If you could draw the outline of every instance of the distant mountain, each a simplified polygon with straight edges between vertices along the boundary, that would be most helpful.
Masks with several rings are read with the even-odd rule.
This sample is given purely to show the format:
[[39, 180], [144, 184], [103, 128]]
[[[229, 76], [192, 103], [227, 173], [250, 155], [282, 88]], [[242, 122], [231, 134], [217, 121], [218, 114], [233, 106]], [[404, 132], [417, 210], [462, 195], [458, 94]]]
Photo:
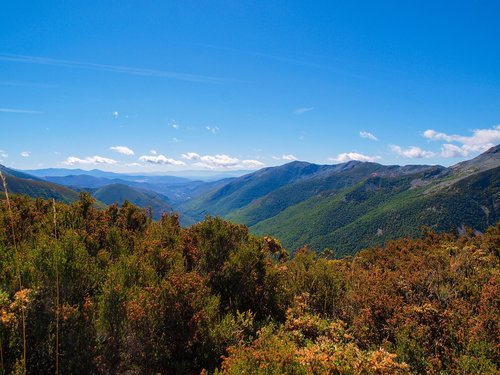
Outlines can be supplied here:
[[265, 168], [258, 171], [229, 181], [219, 188], [214, 190], [207, 194], [196, 199], [189, 201], [185, 207], [195, 217], [201, 219], [203, 215], [207, 214], [224, 216], [239, 208], [243, 207], [268, 194], [277, 189], [305, 178], [316, 175], [336, 167], [337, 166], [323, 166], [302, 162], [293, 162], [277, 167]]
[[419, 236], [423, 225], [429, 226], [436, 230], [443, 231], [458, 229], [465, 225], [482, 230], [500, 219], [500, 167], [472, 175], [447, 188], [431, 193], [424, 187], [417, 187], [413, 184], [416, 179], [423, 180], [422, 176], [418, 175], [400, 178], [385, 178], [377, 177], [369, 178], [351, 188], [335, 193], [320, 194], [284, 210], [277, 215], [259, 222], [252, 227], [254, 233], [271, 234], [279, 238], [288, 246], [294, 249], [307, 244], [318, 251], [327, 247], [335, 249], [338, 255], [346, 255], [353, 251], [366, 247], [383, 244], [385, 241], [403, 236]]
[[[97, 200], [96, 207], [102, 207], [115, 203], [122, 205], [125, 200], [143, 208], [152, 208], [153, 218], [158, 219], [164, 213], [171, 213], [173, 209], [168, 197], [155, 192], [137, 188], [118, 183], [111, 183], [112, 180], [101, 177], [95, 177], [87, 175], [81, 175], [77, 176], [54, 177], [50, 180], [64, 182], [76, 187], [80, 190], [88, 190]], [[37, 198], [54, 198], [59, 201], [70, 202], [78, 200], [79, 196], [78, 192], [60, 184], [5, 167], [0, 164], [0, 169], [6, 177], [9, 192], [13, 194], [22, 194]], [[3, 191], [3, 187], [0, 187], [0, 191]]]
[[81, 188], [97, 188], [111, 184], [113, 180], [112, 179], [96, 177], [89, 175], [71, 175], [67, 176], [48, 176], [44, 177], [45, 180], [70, 187]]
[[138, 189], [122, 184], [110, 184], [96, 190], [92, 195], [98, 200], [108, 205], [116, 203], [121, 205], [126, 201], [143, 208], [152, 208], [153, 217], [156, 219], [160, 218], [163, 213], [171, 213], [173, 209], [169, 202], [168, 198], [157, 193]]
[[251, 203], [228, 214], [228, 218], [245, 223], [251, 226], [274, 216], [288, 208], [316, 196], [320, 197], [341, 192], [369, 178], [398, 178], [419, 173], [424, 173], [429, 176], [434, 176], [445, 169], [440, 166], [385, 166], [374, 163], [351, 162], [340, 164], [328, 169], [327, 173], [323, 173], [284, 186]]
[[250, 225], [275, 215], [287, 207], [303, 201], [324, 191], [338, 191], [353, 185], [372, 175], [376, 175], [389, 177], [400, 176], [437, 168], [439, 172], [445, 167], [419, 166], [385, 166], [374, 163], [366, 163], [355, 161], [334, 165], [318, 165], [305, 162], [296, 161], [277, 167], [266, 168], [233, 180], [218, 189], [189, 202], [183, 207], [200, 220], [204, 214], [219, 215], [238, 220]]
[[202, 170], [187, 170], [183, 171], [168, 172], [170, 175], [174, 176], [187, 178], [193, 180], [198, 180], [203, 181], [210, 182], [236, 177], [238, 177], [254, 172], [250, 170], [232, 170], [224, 171]]
[[111, 172], [102, 171], [97, 169], [89, 170], [78, 169], [60, 168], [46, 168], [48, 169], [25, 170], [25, 172], [38, 177], [54, 176], [61, 177], [73, 175], [84, 175], [96, 177], [112, 178], [116, 178], [120, 176], [120, 174]]
[[[72, 202], [78, 199], [78, 193], [66, 187], [60, 185], [45, 181], [35, 176], [30, 175], [26, 173], [10, 169], [0, 164], [0, 171], [5, 175], [9, 192], [13, 194], [22, 194], [34, 197], [39, 197], [47, 199], [53, 198], [59, 201], [68, 202]], [[3, 186], [0, 186], [0, 190], [3, 191]]]
[[46, 169], [24, 170], [25, 173], [42, 178], [49, 177], [62, 177], [80, 175], [90, 176], [100, 178], [138, 181], [142, 180], [150, 182], [163, 183], [182, 183], [195, 180], [210, 182], [228, 178], [237, 177], [250, 173], [252, 171], [239, 170], [223, 171], [201, 170], [171, 171], [167, 174], [159, 172], [149, 173], [130, 173], [126, 174], [103, 171], [98, 169], [88, 170], [64, 168], [48, 168]]
[[61, 183], [68, 184], [62, 179], [66, 177], [83, 176], [88, 176], [101, 179], [116, 180], [122, 180], [139, 182], [160, 183], [185, 183], [191, 181], [193, 179], [168, 175], [158, 175], [124, 174], [104, 171], [96, 169], [90, 170], [75, 169], [55, 168], [49, 168], [47, 169], [30, 170], [22, 171], [44, 179], [51, 178], [61, 178]]
[[[48, 181], [66, 186], [77, 191], [100, 188], [109, 185], [118, 184], [125, 185], [142, 190], [145, 190], [158, 193], [168, 198], [171, 203], [175, 205], [198, 196], [216, 187], [227, 183], [230, 179], [209, 182], [203, 181], [193, 181], [184, 179], [174, 178], [173, 182], [154, 182], [155, 181], [161, 181], [161, 177], [157, 176], [153, 178], [151, 182], [146, 181], [140, 178], [134, 180], [118, 179], [112, 179], [87, 175], [70, 175], [68, 176], [47, 176], [43, 178]], [[163, 177], [163, 181], [171, 177]]]
[[341, 256], [364, 247], [381, 244], [390, 239], [406, 236], [418, 236], [424, 224], [439, 230], [454, 230], [464, 225], [482, 230], [500, 219], [500, 147], [496, 146], [474, 159], [449, 167], [420, 165], [400, 166], [386, 166], [375, 163], [351, 162], [335, 165], [318, 165], [302, 162], [293, 162], [279, 167], [267, 168], [231, 181], [181, 205], [181, 209], [196, 219], [208, 214], [221, 216], [250, 226], [254, 233], [277, 236], [291, 251], [307, 244], [319, 251], [327, 247], [332, 248]]

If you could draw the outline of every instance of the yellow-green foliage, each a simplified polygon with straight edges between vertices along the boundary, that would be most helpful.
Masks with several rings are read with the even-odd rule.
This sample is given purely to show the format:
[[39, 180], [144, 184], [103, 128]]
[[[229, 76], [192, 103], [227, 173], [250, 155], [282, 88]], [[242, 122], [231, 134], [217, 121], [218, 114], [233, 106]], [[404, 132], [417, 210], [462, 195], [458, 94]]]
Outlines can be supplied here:
[[363, 350], [356, 344], [356, 340], [349, 332], [344, 321], [323, 318], [311, 311], [308, 306], [308, 294], [295, 299], [294, 305], [288, 310], [285, 323], [279, 326], [267, 325], [258, 332], [258, 338], [249, 344], [241, 343], [229, 348], [229, 356], [225, 358], [222, 367], [221, 374], [345, 374], [400, 374], [407, 373], [409, 369], [408, 365], [395, 361], [396, 354], [391, 354], [381, 348], [374, 350]]

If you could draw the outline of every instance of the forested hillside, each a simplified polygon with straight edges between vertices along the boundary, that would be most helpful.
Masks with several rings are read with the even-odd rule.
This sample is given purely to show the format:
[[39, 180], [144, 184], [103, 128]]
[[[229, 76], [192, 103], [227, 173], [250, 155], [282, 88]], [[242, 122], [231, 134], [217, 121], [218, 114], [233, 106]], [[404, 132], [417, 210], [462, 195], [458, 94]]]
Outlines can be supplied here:
[[417, 176], [394, 178], [373, 177], [337, 194], [327, 194], [316, 196], [302, 203], [289, 208], [274, 217], [256, 224], [251, 228], [258, 234], [273, 234], [289, 247], [296, 249], [308, 244], [313, 248], [322, 249], [327, 247], [335, 249], [338, 255], [351, 255], [357, 251], [368, 246], [383, 245], [386, 241], [404, 236], [417, 237], [423, 225], [430, 226], [437, 231], [455, 231], [466, 225], [481, 231], [500, 220], [500, 166], [456, 181], [450, 186], [443, 186], [433, 191], [429, 191], [429, 187], [411, 187]]
[[168, 198], [152, 191], [136, 189], [122, 184], [112, 184], [101, 187], [93, 192], [93, 197], [109, 206], [115, 203], [121, 206], [127, 201], [137, 206], [150, 209], [154, 219], [159, 219], [163, 213], [171, 213], [173, 210]]
[[37, 177], [28, 174], [4, 167], [3, 165], [0, 165], [0, 171], [5, 177], [9, 185], [9, 189], [13, 192], [18, 194], [22, 194], [34, 197], [38, 197], [47, 199], [51, 198], [68, 203], [78, 199], [78, 193], [66, 187], [53, 183], [45, 181]]
[[460, 237], [424, 230], [419, 239], [390, 241], [385, 247], [365, 250], [350, 258], [335, 260], [328, 250], [319, 255], [306, 247], [299, 249], [292, 258], [274, 238], [252, 236], [246, 227], [210, 217], [188, 228], [181, 228], [177, 215], [165, 215], [157, 222], [151, 221], [146, 211], [127, 203], [98, 210], [89, 194], [82, 194], [77, 202], [70, 204], [18, 196], [0, 200], [0, 334], [1, 374], [25, 373], [146, 374], [156, 373], [169, 374], [218, 373], [223, 374], [318, 374], [322, 373], [385, 374], [427, 373], [494, 374], [499, 372], [500, 225], [493, 226], [482, 235], [466, 229]]
[[421, 165], [389, 166], [368, 162], [353, 161], [335, 165], [318, 165], [302, 162], [292, 162], [279, 167], [265, 169], [236, 179], [219, 188], [204, 194], [180, 206], [181, 212], [199, 219], [205, 214], [220, 215], [229, 220], [248, 225], [253, 233], [274, 236], [280, 239], [292, 252], [307, 244], [316, 249], [332, 248], [340, 255], [351, 255], [364, 247], [383, 245], [386, 241], [404, 236], [415, 237], [423, 224], [437, 231], [455, 231], [466, 225], [481, 231], [500, 220], [500, 146], [496, 146], [473, 159], [449, 167]]

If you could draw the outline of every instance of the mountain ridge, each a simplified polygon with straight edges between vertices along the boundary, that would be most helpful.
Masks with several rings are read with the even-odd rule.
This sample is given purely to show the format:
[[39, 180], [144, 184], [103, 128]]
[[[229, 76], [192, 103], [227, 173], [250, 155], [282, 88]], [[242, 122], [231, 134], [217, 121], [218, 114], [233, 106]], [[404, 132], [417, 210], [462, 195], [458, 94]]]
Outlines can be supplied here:
[[93, 197], [102, 202], [108, 205], [117, 204], [121, 207], [125, 201], [127, 201], [139, 207], [150, 208], [154, 219], [159, 219], [163, 213], [171, 213], [173, 209], [167, 197], [166, 197], [154, 192], [133, 188], [124, 184], [115, 183], [101, 187], [92, 193]]
[[[6, 178], [7, 187], [10, 193], [17, 194], [22, 194], [34, 197], [39, 197], [47, 199], [54, 198], [54, 199], [68, 203], [72, 202], [78, 199], [78, 193], [62, 185], [52, 183], [26, 173], [14, 170], [1, 165], [0, 166], [0, 170]], [[0, 190], [3, 192], [3, 186], [0, 186]]]
[[[417, 237], [422, 225], [445, 231], [454, 230], [465, 225], [480, 230], [500, 219], [500, 180], [500, 144], [473, 158], [448, 167], [437, 165], [386, 165], [370, 162], [353, 161], [331, 165], [294, 161], [280, 166], [263, 168], [245, 175], [211, 182], [176, 179], [169, 176], [150, 176], [144, 181], [141, 176], [131, 176], [111, 173], [103, 177], [84, 175], [55, 176], [42, 178], [3, 167], [15, 192], [70, 201], [77, 199], [77, 192], [70, 189], [90, 191], [97, 199], [109, 204], [126, 200], [142, 207], [152, 207], [156, 219], [164, 212], [179, 211], [182, 224], [191, 224], [201, 220], [205, 215], [218, 216], [250, 227], [251, 231], [260, 235], [270, 235], [278, 238], [293, 251], [302, 246], [309, 245], [319, 251], [325, 248], [334, 248], [339, 255], [347, 255], [364, 247], [384, 244], [387, 240], [404, 236]], [[62, 182], [65, 187], [53, 182]]]
[[[439, 230], [453, 230], [466, 224], [480, 230], [500, 219], [499, 183], [500, 147], [496, 146], [475, 158], [447, 167], [436, 165], [409, 165], [403, 166], [353, 161], [335, 165], [316, 165], [304, 162], [291, 162], [279, 167], [269, 168], [235, 179], [227, 185], [199, 197], [182, 207], [199, 221], [204, 215], [220, 215], [225, 218], [249, 226], [255, 234], [276, 236], [285, 246], [294, 250], [301, 246], [309, 244], [319, 251], [326, 247], [335, 247], [340, 254], [346, 255], [363, 247], [381, 245], [387, 240], [403, 236], [418, 236], [423, 224]], [[277, 176], [287, 176], [283, 181], [276, 181]], [[491, 196], [486, 196], [482, 193], [486, 189]], [[339, 236], [338, 240], [333, 240], [335, 233]], [[270, 181], [267, 186], [259, 186]], [[475, 180], [483, 182], [473, 184]]]

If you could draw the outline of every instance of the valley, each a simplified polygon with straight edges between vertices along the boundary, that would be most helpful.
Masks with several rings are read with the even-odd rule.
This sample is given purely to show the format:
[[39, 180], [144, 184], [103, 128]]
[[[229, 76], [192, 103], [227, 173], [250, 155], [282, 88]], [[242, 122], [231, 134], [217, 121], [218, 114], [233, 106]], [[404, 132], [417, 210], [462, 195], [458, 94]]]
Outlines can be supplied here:
[[206, 215], [217, 216], [248, 226], [254, 234], [276, 236], [292, 253], [302, 246], [309, 246], [318, 252], [331, 248], [339, 257], [353, 254], [363, 248], [383, 245], [386, 241], [406, 236], [419, 237], [424, 226], [439, 231], [456, 231], [466, 226], [481, 231], [500, 220], [500, 147], [496, 146], [473, 159], [448, 167], [428, 165], [389, 166], [370, 162], [353, 161], [331, 165], [321, 165], [296, 161], [276, 167], [265, 168], [242, 176], [205, 181], [174, 176], [138, 176], [85, 170], [29, 171], [33, 174], [2, 167], [12, 191], [34, 197], [51, 198], [67, 202], [76, 201], [79, 192], [85, 191], [92, 195], [100, 206], [127, 201], [143, 208], [150, 208], [153, 219], [159, 219], [162, 214], [177, 212], [183, 225], [190, 225], [202, 220]]

